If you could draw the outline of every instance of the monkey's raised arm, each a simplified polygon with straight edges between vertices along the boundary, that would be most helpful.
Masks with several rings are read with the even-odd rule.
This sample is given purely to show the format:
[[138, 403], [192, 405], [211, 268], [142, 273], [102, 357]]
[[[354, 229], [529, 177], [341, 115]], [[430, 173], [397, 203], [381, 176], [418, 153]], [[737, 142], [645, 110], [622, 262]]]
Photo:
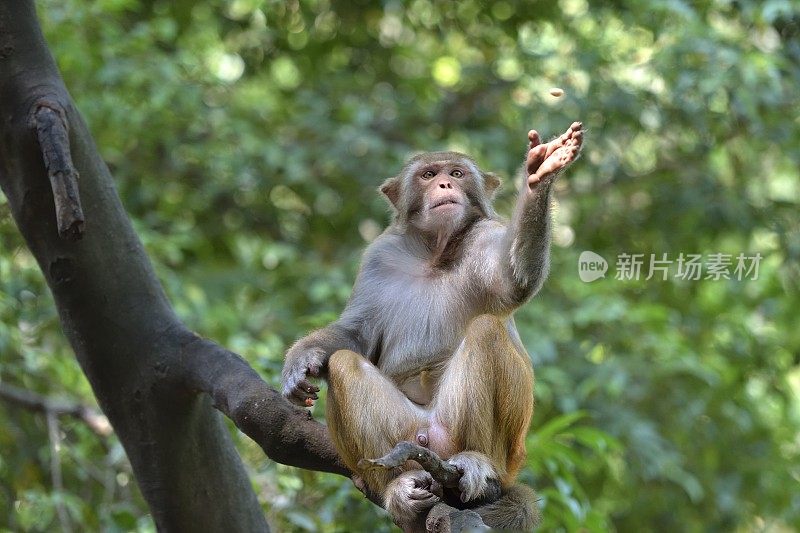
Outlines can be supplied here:
[[530, 143], [524, 169], [524, 179], [513, 216], [502, 237], [493, 247], [501, 270], [499, 283], [495, 283], [495, 291], [500, 293], [501, 308], [516, 307], [538, 292], [548, 275], [551, 238], [551, 215], [550, 210], [552, 186], [558, 174], [572, 163], [577, 157], [581, 147], [583, 134], [581, 123], [575, 121], [563, 135], [548, 143], [542, 144], [538, 133], [532, 130], [528, 135]]

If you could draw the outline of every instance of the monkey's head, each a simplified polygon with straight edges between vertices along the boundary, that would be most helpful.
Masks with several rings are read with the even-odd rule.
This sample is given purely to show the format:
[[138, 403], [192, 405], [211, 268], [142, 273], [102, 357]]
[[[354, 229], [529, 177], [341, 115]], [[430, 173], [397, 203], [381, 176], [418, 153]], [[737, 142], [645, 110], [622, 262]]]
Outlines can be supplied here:
[[495, 174], [483, 172], [469, 156], [455, 152], [429, 152], [412, 157], [397, 176], [386, 180], [379, 190], [389, 199], [395, 212], [395, 222], [404, 225], [408, 225], [423, 232], [432, 234], [456, 231], [476, 219], [494, 217], [495, 213], [490, 203], [501, 182]]

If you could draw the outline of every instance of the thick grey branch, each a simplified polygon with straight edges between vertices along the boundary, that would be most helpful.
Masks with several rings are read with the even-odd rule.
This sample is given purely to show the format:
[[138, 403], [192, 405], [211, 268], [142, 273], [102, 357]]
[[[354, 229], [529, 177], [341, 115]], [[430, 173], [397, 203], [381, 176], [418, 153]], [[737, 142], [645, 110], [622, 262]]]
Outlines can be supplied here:
[[308, 469], [335, 473], [347, 476], [351, 475], [339, 458], [329, 437], [326, 427], [313, 419], [307, 410], [293, 406], [276, 391], [268, 386], [243, 358], [213, 342], [189, 333], [183, 347], [180, 366], [189, 387], [210, 394], [215, 407], [229, 417], [239, 429], [260, 445], [270, 459], [280, 463]]
[[[282, 463], [347, 475], [329, 440], [326, 429], [302, 410], [292, 407], [240, 357], [187, 331], [172, 310], [115, 190], [113, 180], [77, 110], [73, 106], [39, 29], [33, 0], [0, 0], [0, 183], [18, 227], [41, 268], [54, 297], [63, 328], [103, 410], [123, 444], [158, 531], [269, 531], [265, 517], [222, 419], [212, 408], [210, 400], [263, 448], [269, 457]], [[8, 388], [3, 398], [29, 408], [70, 413], [77, 412]], [[98, 231], [87, 232], [78, 245], [64, 242], [81, 236], [84, 207]], [[78, 170], [81, 176], [80, 197], [77, 186]], [[31, 135], [32, 119], [36, 135]]]

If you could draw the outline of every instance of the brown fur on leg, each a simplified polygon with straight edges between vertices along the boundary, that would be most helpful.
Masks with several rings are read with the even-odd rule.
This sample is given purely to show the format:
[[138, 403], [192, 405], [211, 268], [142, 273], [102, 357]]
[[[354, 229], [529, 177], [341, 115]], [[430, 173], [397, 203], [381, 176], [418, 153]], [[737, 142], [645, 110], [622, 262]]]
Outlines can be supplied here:
[[446, 368], [435, 403], [435, 417], [450, 427], [456, 449], [482, 453], [490, 459], [503, 486], [509, 486], [521, 467], [525, 457], [524, 440], [528, 430], [533, 411], [533, 372], [530, 358], [509, 332], [514, 322], [509, 318], [504, 320], [490, 315], [480, 315], [469, 325], [466, 339]]
[[398, 442], [412, 439], [416, 433], [416, 429], [424, 424], [424, 420], [401, 391], [372, 364], [362, 356], [349, 350], [340, 350], [332, 355], [328, 364], [328, 374], [329, 388], [327, 400], [326, 419], [333, 443], [346, 465], [366, 482], [369, 488], [376, 493], [383, 494], [384, 488], [398, 472], [378, 469], [365, 470], [358, 467], [359, 459], [381, 457], [390, 451]]

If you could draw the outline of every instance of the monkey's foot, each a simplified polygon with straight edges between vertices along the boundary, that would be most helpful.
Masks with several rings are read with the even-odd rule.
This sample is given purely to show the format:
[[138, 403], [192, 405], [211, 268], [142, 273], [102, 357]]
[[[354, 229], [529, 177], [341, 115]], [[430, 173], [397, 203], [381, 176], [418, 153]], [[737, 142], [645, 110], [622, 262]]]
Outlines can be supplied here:
[[385, 508], [399, 524], [409, 524], [415, 521], [424, 513], [441, 500], [441, 489], [430, 474], [423, 470], [410, 470], [403, 473], [391, 481], [385, 490]]
[[401, 440], [394, 449], [384, 456], [377, 459], [361, 459], [357, 465], [360, 470], [383, 469], [387, 470], [402, 466], [409, 460], [414, 460], [424, 469], [429, 472], [438, 483], [445, 487], [457, 488], [461, 475], [456, 465], [451, 465], [449, 461], [443, 461], [435, 452], [411, 442]]
[[496, 471], [485, 455], [477, 452], [465, 451], [448, 458], [448, 463], [456, 467], [461, 474], [458, 485], [461, 501], [465, 503], [480, 500], [496, 501], [500, 496], [501, 488]]
[[551, 179], [574, 162], [577, 158], [582, 144], [583, 131], [581, 122], [574, 122], [566, 132], [552, 141], [542, 144], [538, 132], [531, 130], [528, 135], [530, 146], [526, 162], [526, 172], [528, 176], [528, 185], [531, 190], [540, 182], [547, 179]]

